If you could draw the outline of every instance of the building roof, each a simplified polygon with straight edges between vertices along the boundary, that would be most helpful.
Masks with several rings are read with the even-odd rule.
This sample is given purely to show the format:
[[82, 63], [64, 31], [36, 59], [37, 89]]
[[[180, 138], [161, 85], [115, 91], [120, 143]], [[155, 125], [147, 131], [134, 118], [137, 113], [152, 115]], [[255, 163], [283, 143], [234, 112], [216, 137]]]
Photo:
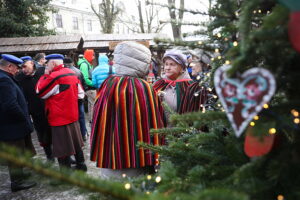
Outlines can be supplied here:
[[149, 42], [150, 46], [154, 45], [154, 38], [158, 37], [161, 38], [166, 38], [166, 35], [156, 34], [101, 34], [97, 35], [88, 35], [84, 36], [78, 35], [70, 36], [62, 35], [58, 35], [38, 37], [29, 37], [7, 38], [0, 38], [0, 53], [23, 54], [30, 54], [39, 52], [50, 53], [61, 53], [70, 51], [75, 50], [82, 51], [83, 49], [92, 48], [96, 50], [103, 51], [108, 51], [110, 46], [110, 42], [127, 41], [138, 41], [142, 42], [145, 41]]
[[107, 48], [109, 47], [109, 43], [113, 41], [149, 41], [150, 44], [149, 45], [151, 46], [155, 44], [153, 39], [158, 37], [161, 38], [167, 38], [167, 36], [163, 34], [158, 34], [152, 33], [154, 34], [105, 34], [89, 35], [83, 36], [84, 42], [83, 47], [84, 49], [89, 48]]
[[29, 37], [7, 38], [0, 38], [0, 53], [30, 53], [43, 52], [64, 51], [68, 51], [76, 49], [80, 46], [80, 42], [82, 46], [82, 39], [81, 35], [68, 36], [56, 35], [54, 36], [33, 37]]

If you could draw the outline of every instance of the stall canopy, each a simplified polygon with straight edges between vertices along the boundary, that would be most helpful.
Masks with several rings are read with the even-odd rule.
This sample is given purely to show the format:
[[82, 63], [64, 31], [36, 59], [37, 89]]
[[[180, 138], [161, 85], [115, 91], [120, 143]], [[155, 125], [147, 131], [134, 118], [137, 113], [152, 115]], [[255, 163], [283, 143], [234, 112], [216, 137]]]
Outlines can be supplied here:
[[52, 53], [58, 53], [67, 54], [72, 51], [73, 52], [80, 53], [84, 51], [84, 49], [93, 49], [97, 52], [105, 52], [112, 51], [117, 44], [122, 41], [136, 41], [141, 43], [149, 47], [154, 46], [154, 38], [165, 38], [168, 36], [161, 34], [101, 34], [97, 35], [84, 35], [86, 36], [78, 35], [67, 36], [65, 35], [60, 35], [37, 37], [29, 37], [7, 38], [0, 38], [0, 54], [7, 53], [18, 55], [32, 55], [39, 52], [43, 52], [47, 54]]

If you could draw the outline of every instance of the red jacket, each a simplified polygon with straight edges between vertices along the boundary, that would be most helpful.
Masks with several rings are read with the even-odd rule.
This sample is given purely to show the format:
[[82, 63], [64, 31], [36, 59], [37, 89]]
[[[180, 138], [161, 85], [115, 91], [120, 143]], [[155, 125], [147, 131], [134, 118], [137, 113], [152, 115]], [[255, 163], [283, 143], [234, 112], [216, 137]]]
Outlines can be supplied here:
[[61, 126], [72, 123], [78, 120], [79, 117], [78, 112], [78, 98], [82, 99], [84, 96], [84, 92], [77, 76], [72, 70], [63, 67], [63, 64], [55, 67], [51, 73], [41, 76], [36, 86], [36, 92], [41, 98], [46, 99], [45, 103], [45, 107], [48, 120], [50, 126]]

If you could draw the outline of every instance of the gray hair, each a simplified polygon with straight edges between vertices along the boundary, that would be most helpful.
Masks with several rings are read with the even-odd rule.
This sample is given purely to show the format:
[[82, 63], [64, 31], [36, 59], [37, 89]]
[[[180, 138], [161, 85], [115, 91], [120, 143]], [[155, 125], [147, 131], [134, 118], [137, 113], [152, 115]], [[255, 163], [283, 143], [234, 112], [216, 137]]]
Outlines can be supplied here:
[[3, 59], [0, 59], [0, 66], [2, 67], [6, 67], [10, 64], [12, 64], [8, 61]]

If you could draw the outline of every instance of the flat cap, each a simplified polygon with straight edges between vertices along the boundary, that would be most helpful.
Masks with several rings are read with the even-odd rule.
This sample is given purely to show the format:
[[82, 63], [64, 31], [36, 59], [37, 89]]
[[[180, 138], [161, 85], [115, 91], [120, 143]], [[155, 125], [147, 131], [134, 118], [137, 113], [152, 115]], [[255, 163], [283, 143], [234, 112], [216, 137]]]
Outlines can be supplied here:
[[187, 58], [184, 54], [177, 50], [169, 50], [171, 51], [167, 51], [164, 55], [163, 57], [163, 61], [164, 63], [166, 58], [170, 58], [180, 65], [185, 69], [187, 66]]
[[3, 59], [7, 61], [15, 64], [19, 66], [19, 65], [23, 63], [23, 62], [24, 61], [19, 58], [13, 55], [9, 54], [2, 54], [2, 59]]
[[55, 59], [59, 59], [63, 60], [64, 58], [65, 57], [61, 54], [50, 54], [46, 56], [45, 59], [48, 60]]
[[24, 56], [19, 59], [21, 59], [25, 62], [29, 60], [32, 60], [32, 57], [30, 56]]

